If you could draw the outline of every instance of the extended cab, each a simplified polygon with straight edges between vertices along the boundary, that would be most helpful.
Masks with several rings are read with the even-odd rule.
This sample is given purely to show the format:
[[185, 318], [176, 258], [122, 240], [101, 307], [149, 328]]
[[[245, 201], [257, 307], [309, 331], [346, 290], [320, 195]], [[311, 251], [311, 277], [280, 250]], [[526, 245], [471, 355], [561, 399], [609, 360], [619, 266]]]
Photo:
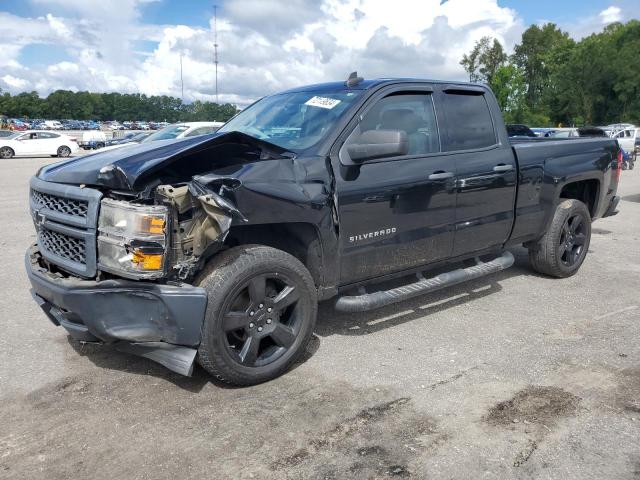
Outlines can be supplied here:
[[[314, 330], [318, 301], [336, 297], [336, 308], [346, 312], [372, 309], [503, 269], [514, 263], [508, 247], [525, 244], [534, 270], [556, 277], [572, 276], [584, 261], [589, 245], [592, 220], [615, 213], [621, 157], [616, 140], [607, 138], [509, 140], [494, 94], [485, 85], [417, 80], [364, 80], [352, 75], [348, 81], [308, 86], [265, 97], [242, 111], [213, 135], [170, 141], [158, 141], [90, 155], [43, 167], [31, 180], [30, 206], [37, 232], [37, 243], [28, 249], [25, 260], [34, 298], [54, 324], [63, 326], [79, 341], [113, 343], [120, 349], [150, 358], [188, 376], [196, 360], [219, 380], [244, 385], [265, 381], [283, 373], [301, 355]], [[422, 273], [436, 266], [445, 273], [430, 277]], [[405, 286], [396, 286], [399, 277], [405, 278]], [[394, 289], [383, 282], [394, 278]]]

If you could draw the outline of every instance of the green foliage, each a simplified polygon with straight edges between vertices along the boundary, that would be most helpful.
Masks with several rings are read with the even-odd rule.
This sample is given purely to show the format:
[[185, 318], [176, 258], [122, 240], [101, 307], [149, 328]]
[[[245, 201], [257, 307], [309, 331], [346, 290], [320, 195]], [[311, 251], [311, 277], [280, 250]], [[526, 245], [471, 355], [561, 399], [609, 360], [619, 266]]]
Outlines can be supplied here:
[[464, 55], [460, 63], [464, 67], [468, 74], [471, 82], [485, 82], [490, 84], [498, 69], [506, 62], [508, 58], [502, 46], [498, 40], [485, 36], [478, 41], [469, 55]]
[[57, 90], [45, 98], [40, 98], [37, 92], [26, 92], [13, 96], [8, 93], [0, 91], [0, 113], [9, 117], [41, 118], [54, 119], [141, 121], [226, 121], [238, 112], [234, 105], [197, 101], [189, 104], [183, 103], [181, 99], [167, 96], [148, 96], [141, 94], [73, 92], [66, 90]]
[[494, 91], [508, 123], [523, 123], [535, 126], [570, 125], [598, 125], [616, 122], [640, 123], [640, 21], [633, 20], [625, 24], [618, 23], [607, 26], [603, 31], [576, 42], [553, 24], [533, 25], [524, 32], [510, 59], [501, 62], [492, 75], [486, 75], [492, 70], [487, 67], [496, 63], [487, 62], [487, 56], [482, 60], [482, 53], [488, 51], [491, 40], [487, 37], [480, 40], [469, 54], [464, 56], [461, 63], [472, 79], [488, 83]]

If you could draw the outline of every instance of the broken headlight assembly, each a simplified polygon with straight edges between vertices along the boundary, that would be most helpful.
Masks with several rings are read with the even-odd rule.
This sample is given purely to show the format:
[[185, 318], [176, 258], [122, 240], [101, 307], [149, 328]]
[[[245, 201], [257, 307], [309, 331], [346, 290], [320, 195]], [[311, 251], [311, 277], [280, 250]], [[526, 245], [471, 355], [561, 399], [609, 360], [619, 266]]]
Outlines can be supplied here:
[[127, 202], [108, 199], [103, 199], [101, 205], [98, 226], [98, 265], [101, 270], [125, 277], [137, 279], [150, 279], [164, 277], [167, 254], [167, 233], [168, 209], [164, 206], [155, 206], [135, 205]]

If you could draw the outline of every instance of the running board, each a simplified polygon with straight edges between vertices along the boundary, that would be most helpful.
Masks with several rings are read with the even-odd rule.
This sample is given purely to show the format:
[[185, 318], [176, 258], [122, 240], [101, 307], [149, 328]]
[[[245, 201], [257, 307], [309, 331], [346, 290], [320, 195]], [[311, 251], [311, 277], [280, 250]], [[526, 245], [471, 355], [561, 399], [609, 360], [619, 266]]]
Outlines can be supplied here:
[[427, 280], [418, 273], [420, 280], [411, 284], [387, 290], [353, 296], [343, 296], [338, 299], [335, 306], [336, 310], [344, 312], [357, 312], [375, 309], [391, 304], [475, 279], [509, 268], [514, 262], [514, 256], [506, 250], [502, 255], [489, 262], [485, 263], [476, 258], [476, 265], [466, 268], [462, 268], [441, 274]]
[[197, 350], [192, 348], [173, 345], [162, 342], [154, 342], [132, 343], [120, 342], [115, 345], [116, 350], [126, 353], [132, 354], [143, 357], [156, 362], [179, 374], [190, 377], [193, 371], [194, 362]]

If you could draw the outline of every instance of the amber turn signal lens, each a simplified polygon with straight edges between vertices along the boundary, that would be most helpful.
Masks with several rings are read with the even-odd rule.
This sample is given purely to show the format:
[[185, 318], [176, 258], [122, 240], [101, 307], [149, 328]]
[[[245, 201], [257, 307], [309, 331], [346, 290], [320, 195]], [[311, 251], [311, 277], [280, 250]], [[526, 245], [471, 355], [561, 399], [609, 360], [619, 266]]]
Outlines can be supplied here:
[[151, 254], [145, 253], [137, 248], [133, 253], [132, 262], [136, 264], [143, 270], [159, 270], [162, 268], [163, 254]]
[[140, 230], [147, 233], [154, 234], [164, 234], [165, 222], [164, 218], [155, 216], [148, 216], [141, 217], [141, 226]]

